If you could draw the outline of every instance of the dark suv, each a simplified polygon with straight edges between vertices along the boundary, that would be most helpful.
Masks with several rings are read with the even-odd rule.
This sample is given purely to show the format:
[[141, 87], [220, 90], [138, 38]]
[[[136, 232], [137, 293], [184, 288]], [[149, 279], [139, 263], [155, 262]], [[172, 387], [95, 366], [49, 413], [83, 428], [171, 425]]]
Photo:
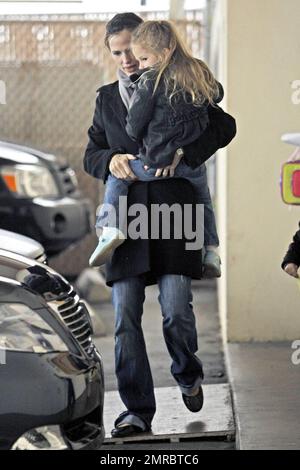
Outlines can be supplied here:
[[43, 245], [48, 256], [57, 254], [81, 239], [90, 232], [93, 225], [93, 213], [90, 201], [82, 197], [78, 189], [78, 183], [74, 172], [64, 159], [34, 149], [6, 142], [0, 141], [0, 228], [16, 232], [30, 237], [38, 241]]
[[[45, 264], [13, 252], [0, 249], [0, 387], [1, 391], [0, 410], [0, 449], [27, 450], [98, 449], [102, 444], [104, 437], [103, 417], [104, 383], [102, 360], [92, 340], [92, 328], [88, 308], [68, 282], [60, 275]], [[37, 247], [33, 245], [32, 256], [36, 255]], [[29, 253], [28, 240], [25, 241]]]

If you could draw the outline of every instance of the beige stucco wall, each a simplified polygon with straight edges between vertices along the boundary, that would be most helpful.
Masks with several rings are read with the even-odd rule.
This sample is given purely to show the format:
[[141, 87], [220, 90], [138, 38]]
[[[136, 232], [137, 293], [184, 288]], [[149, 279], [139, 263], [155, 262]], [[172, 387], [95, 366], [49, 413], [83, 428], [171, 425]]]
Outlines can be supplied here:
[[283, 340], [300, 338], [300, 292], [294, 280], [283, 273], [280, 263], [300, 219], [300, 206], [291, 210], [281, 200], [279, 188], [280, 165], [288, 158], [293, 148], [280, 142], [282, 133], [300, 131], [300, 106], [292, 103], [292, 82], [300, 78], [300, 0], [217, 0], [217, 9], [213, 31], [213, 66], [218, 69], [218, 76], [225, 86], [226, 99], [223, 105], [237, 118], [238, 136], [226, 151], [219, 154], [217, 160], [217, 214], [223, 264], [223, 276], [219, 283], [219, 302], [224, 338], [230, 341], [269, 340]]

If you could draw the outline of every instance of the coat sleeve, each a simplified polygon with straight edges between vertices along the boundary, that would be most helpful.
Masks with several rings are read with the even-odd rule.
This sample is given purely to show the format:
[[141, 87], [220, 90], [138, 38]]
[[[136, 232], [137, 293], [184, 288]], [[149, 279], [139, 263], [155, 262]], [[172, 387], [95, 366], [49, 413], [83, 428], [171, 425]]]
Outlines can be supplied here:
[[144, 135], [146, 129], [153, 116], [154, 103], [153, 88], [153, 79], [148, 79], [137, 86], [132, 96], [127, 118], [126, 132], [132, 140], [139, 142], [141, 141]]
[[188, 166], [192, 168], [196, 168], [201, 165], [205, 163], [212, 155], [214, 155], [219, 148], [218, 143], [219, 134], [219, 130], [214, 126], [208, 125], [205, 130], [197, 140], [183, 147], [184, 159]]
[[84, 170], [90, 175], [96, 178], [101, 179], [105, 182], [109, 174], [109, 165], [112, 158], [115, 154], [122, 153], [126, 153], [124, 149], [120, 147], [110, 147], [107, 142], [106, 135], [102, 120], [102, 102], [103, 98], [100, 91], [97, 98], [92, 126], [89, 128], [88, 133], [89, 140], [84, 154], [83, 163]]
[[214, 97], [214, 102], [217, 104], [223, 100], [224, 96], [224, 90], [222, 84], [220, 82], [216, 82], [218, 83], [219, 92], [218, 95]]
[[219, 91], [219, 95], [215, 97], [214, 101], [216, 105], [208, 105], [208, 110], [210, 123], [205, 130], [199, 137], [197, 140], [183, 147], [184, 154], [186, 163], [194, 169], [204, 163], [221, 148], [227, 146], [235, 136], [237, 131], [235, 119], [230, 114], [226, 113], [217, 105], [224, 97], [224, 91], [222, 85], [218, 81]]
[[[219, 149], [218, 144], [220, 137], [220, 133], [222, 130], [215, 126], [208, 125], [206, 129], [202, 135], [195, 141], [188, 145], [183, 147], [185, 158], [186, 163], [193, 168], [195, 168], [204, 163]], [[224, 97], [224, 90], [222, 84], [219, 82], [217, 82], [219, 90], [219, 94], [214, 97], [215, 104], [221, 102]], [[209, 104], [209, 108], [211, 111], [211, 107]]]
[[[293, 237], [293, 241], [292, 242], [289, 246], [288, 250], [283, 260], [281, 266], [283, 270], [288, 263], [293, 263], [297, 265], [298, 266], [300, 266], [300, 230], [298, 230]], [[300, 227], [300, 222], [299, 224], [299, 229]]]

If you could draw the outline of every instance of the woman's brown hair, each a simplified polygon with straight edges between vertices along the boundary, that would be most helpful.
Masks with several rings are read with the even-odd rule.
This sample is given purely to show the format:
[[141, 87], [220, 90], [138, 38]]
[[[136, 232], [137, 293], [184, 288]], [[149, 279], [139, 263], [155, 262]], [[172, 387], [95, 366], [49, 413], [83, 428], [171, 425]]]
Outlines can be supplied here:
[[114, 35], [119, 33], [124, 30], [132, 31], [138, 27], [144, 20], [134, 13], [128, 12], [126, 13], [121, 13], [117, 14], [106, 24], [106, 28], [104, 42], [105, 46], [110, 49], [109, 43], [109, 39]]

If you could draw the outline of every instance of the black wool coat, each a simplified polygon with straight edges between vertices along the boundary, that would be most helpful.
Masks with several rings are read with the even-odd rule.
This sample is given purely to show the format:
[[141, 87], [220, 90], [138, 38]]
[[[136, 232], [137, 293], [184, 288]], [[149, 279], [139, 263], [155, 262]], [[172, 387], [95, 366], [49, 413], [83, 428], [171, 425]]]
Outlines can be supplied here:
[[[147, 284], [152, 284], [156, 282], [157, 276], [165, 274], [181, 274], [196, 279], [200, 279], [202, 270], [201, 261], [202, 261], [201, 250], [185, 250], [185, 239], [155, 240], [132, 240], [128, 239], [115, 252], [110, 263], [106, 264], [106, 282], [110, 287], [116, 280], [139, 275], [143, 275]], [[109, 173], [109, 164], [111, 159], [115, 154], [122, 153], [138, 154], [138, 145], [129, 138], [125, 130], [126, 124], [127, 111], [119, 93], [118, 82], [114, 82], [99, 89], [92, 126], [88, 130], [89, 141], [85, 153], [83, 163], [85, 171], [93, 177], [106, 181]], [[143, 182], [135, 182], [130, 188], [128, 196], [128, 207], [135, 203], [142, 203], [150, 207], [151, 203], [160, 204], [167, 203], [194, 204], [194, 192], [190, 183], [183, 179], [170, 179], [165, 181]]]
[[[287, 264], [292, 263], [297, 264], [295, 265], [300, 266], [300, 231], [299, 229], [298, 231], [293, 235], [293, 240], [290, 244], [287, 252], [285, 255], [281, 265], [282, 269], [284, 269]], [[299, 228], [300, 229], [300, 223], [299, 224]]]

